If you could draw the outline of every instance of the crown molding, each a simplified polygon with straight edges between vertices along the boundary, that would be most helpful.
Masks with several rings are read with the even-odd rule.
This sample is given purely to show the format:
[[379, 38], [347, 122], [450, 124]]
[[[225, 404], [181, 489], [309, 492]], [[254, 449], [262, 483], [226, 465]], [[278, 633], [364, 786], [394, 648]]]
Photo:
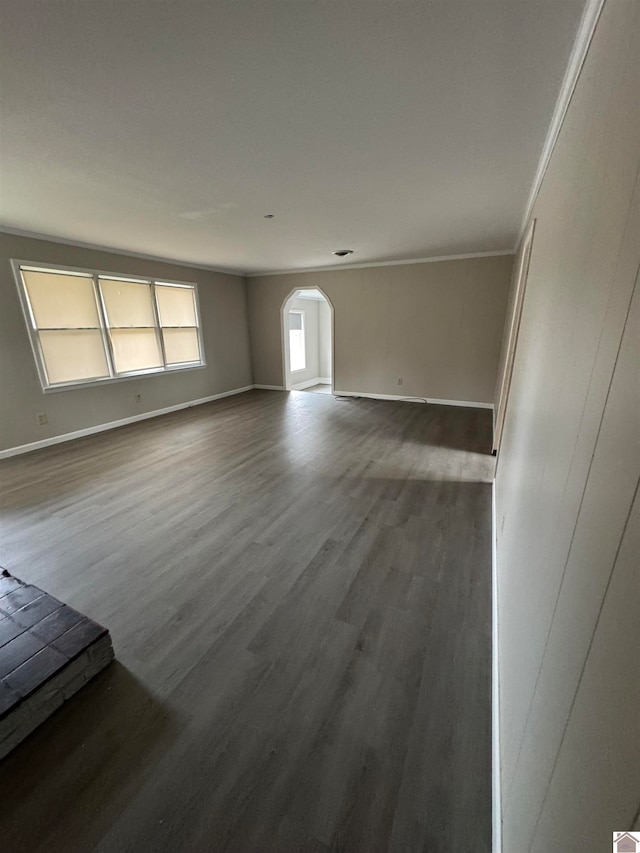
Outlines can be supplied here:
[[515, 249], [450, 255], [397, 260], [325, 266], [261, 272], [246, 272], [222, 268], [122, 249], [13, 228], [0, 225], [0, 233], [31, 239], [47, 241], [69, 246], [173, 265], [247, 278], [257, 277], [330, 271], [405, 265], [511, 255], [515, 254]]
[[527, 202], [518, 238], [518, 246], [526, 231], [539, 192], [564, 121], [600, 16], [606, 0], [587, 0], [577, 32], [572, 50], [552, 116]]
[[337, 271], [338, 272], [346, 270], [381, 267], [422, 264], [427, 263], [504, 256], [515, 254], [515, 249], [462, 254], [398, 260], [350, 264], [303, 268], [263, 272], [250, 272], [245, 274], [247, 278], [252, 278], [268, 276]]
[[32, 239], [46, 241], [69, 246], [139, 259], [213, 272], [246, 278], [246, 273], [242, 271], [215, 267], [209, 265], [174, 259], [96, 244], [34, 232], [17, 229], [0, 225], [0, 233]]

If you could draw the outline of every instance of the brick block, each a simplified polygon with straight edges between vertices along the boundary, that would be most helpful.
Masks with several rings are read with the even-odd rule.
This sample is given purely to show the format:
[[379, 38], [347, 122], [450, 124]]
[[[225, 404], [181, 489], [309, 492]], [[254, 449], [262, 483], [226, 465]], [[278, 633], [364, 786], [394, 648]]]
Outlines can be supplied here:
[[106, 629], [40, 590], [4, 573], [0, 578], [0, 758], [4, 757], [92, 678], [115, 658], [110, 637]]

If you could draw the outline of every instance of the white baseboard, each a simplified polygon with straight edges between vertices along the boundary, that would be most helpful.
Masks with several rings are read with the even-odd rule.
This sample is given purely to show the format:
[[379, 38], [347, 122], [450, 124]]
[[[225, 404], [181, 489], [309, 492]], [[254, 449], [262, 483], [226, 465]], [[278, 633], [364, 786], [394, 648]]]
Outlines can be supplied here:
[[495, 479], [492, 484], [492, 641], [492, 794], [492, 845], [493, 853], [502, 853], [502, 815], [500, 741], [500, 701], [499, 678], [499, 657], [498, 588], [497, 553], [496, 537], [497, 533], [495, 492]]
[[493, 404], [477, 402], [420, 397], [415, 397], [395, 395], [366, 393], [362, 392], [342, 391], [334, 389], [335, 396], [350, 396], [384, 400], [427, 403], [431, 404], [488, 409], [494, 409]]
[[[35, 442], [0, 450], [0, 459], [7, 458], [105, 431], [209, 402], [255, 389], [285, 391], [284, 386], [253, 384], [221, 393], [152, 411], [142, 413], [122, 419], [51, 437]], [[390, 395], [373, 394], [333, 390], [336, 396], [364, 397], [374, 399], [403, 401], [483, 408], [493, 408], [492, 404], [424, 398], [414, 398]], [[331, 378], [315, 378], [294, 386], [295, 391], [318, 384], [331, 384]]]
[[303, 390], [307, 388], [312, 387], [319, 384], [331, 384], [331, 379], [326, 380], [318, 377], [311, 379], [295, 384], [291, 386], [291, 390]]
[[253, 389], [253, 384], [240, 388], [156, 410], [146, 412], [118, 420], [55, 436], [0, 451], [0, 459], [6, 458], [33, 451], [50, 446], [110, 430], [136, 422], [170, 413], [248, 391]]
[[440, 399], [434, 398], [428, 398], [428, 402], [431, 404], [463, 407], [472, 408], [488, 409], [493, 410], [494, 408], [494, 404], [481, 402]]
[[317, 380], [317, 384], [321, 384], [330, 385], [332, 384], [332, 380], [331, 377], [322, 377]]

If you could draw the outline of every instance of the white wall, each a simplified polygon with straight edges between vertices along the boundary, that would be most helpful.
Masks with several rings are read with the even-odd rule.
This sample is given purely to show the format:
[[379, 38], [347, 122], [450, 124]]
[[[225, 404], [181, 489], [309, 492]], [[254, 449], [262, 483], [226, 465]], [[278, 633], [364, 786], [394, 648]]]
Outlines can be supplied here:
[[[304, 311], [305, 346], [306, 354], [306, 366], [304, 370], [293, 372], [289, 369], [288, 384], [292, 386], [315, 379], [319, 376], [318, 302], [310, 299], [291, 298], [285, 308], [285, 323], [287, 318], [286, 313], [292, 309]], [[288, 338], [285, 344], [288, 345]]]
[[[323, 378], [331, 378], [331, 310], [326, 300], [292, 297], [285, 306], [285, 323], [287, 312], [291, 309], [303, 311], [305, 316], [306, 369], [294, 372], [289, 369], [287, 375], [287, 385], [291, 387]], [[289, 346], [287, 337], [285, 346]]]
[[496, 480], [503, 853], [580, 853], [610, 849], [612, 830], [631, 828], [640, 807], [640, 641], [640, 510], [638, 494], [640, 475], [640, 293], [637, 275], [640, 263], [640, 61], [640, 3], [607, 0], [534, 208], [536, 230]]
[[331, 333], [331, 308], [326, 300], [318, 301], [318, 321], [319, 325], [318, 329], [319, 343], [319, 374], [321, 378], [330, 379], [332, 375], [332, 356]]

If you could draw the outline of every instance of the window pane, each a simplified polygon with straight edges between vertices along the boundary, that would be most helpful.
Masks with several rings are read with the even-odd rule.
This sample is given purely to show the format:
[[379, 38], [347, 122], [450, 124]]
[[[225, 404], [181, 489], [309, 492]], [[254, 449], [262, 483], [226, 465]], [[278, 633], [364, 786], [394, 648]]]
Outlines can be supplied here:
[[163, 329], [164, 344], [167, 364], [175, 364], [200, 361], [200, 355], [197, 329], [179, 328], [181, 329]]
[[305, 341], [304, 338], [304, 331], [300, 330], [290, 330], [290, 367], [291, 371], [303, 370], [306, 366]]
[[153, 309], [151, 288], [148, 284], [132, 282], [114, 281], [100, 278], [99, 282], [105, 306], [109, 327], [144, 327], [155, 326], [155, 318]]
[[156, 335], [155, 329], [115, 329], [110, 332], [116, 372], [121, 373], [160, 367], [163, 365], [161, 354]]
[[109, 372], [104, 350], [101, 332], [97, 330], [81, 330], [59, 331], [42, 331], [39, 336], [49, 381], [52, 384], [82, 379], [99, 378], [108, 376]]
[[303, 326], [302, 319], [302, 314], [299, 312], [289, 312], [289, 326], [290, 330], [302, 330]]
[[22, 271], [37, 328], [98, 328], [100, 324], [95, 300], [93, 282], [91, 278], [53, 273]]
[[193, 287], [174, 287], [166, 285], [156, 285], [156, 292], [161, 326], [197, 326]]

